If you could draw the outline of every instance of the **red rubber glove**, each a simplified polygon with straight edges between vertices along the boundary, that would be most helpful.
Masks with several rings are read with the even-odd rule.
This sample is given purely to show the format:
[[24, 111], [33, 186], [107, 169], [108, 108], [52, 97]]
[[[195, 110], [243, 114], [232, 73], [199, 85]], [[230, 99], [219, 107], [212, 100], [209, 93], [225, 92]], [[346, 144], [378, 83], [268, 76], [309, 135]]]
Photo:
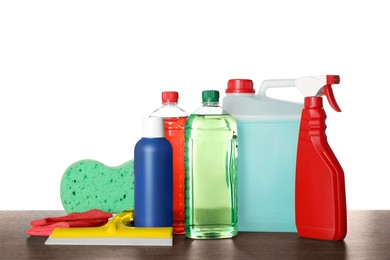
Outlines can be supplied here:
[[46, 218], [31, 221], [32, 228], [28, 229], [26, 233], [30, 235], [41, 236], [49, 236], [56, 227], [66, 228], [73, 227], [95, 227], [103, 225], [107, 223], [108, 219], [112, 217], [112, 213], [105, 212], [97, 209], [93, 209], [88, 211], [79, 213], [79, 212], [70, 213], [69, 215], [65, 216]]

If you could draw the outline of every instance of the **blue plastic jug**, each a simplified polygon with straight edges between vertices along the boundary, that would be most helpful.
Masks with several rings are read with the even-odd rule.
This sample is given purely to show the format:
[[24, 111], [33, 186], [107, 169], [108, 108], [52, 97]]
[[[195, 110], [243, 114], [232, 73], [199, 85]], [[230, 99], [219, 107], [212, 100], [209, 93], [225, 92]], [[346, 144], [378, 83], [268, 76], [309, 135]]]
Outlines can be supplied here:
[[271, 98], [266, 95], [267, 88], [294, 86], [293, 80], [265, 80], [256, 96], [252, 80], [235, 79], [229, 81], [223, 101], [223, 109], [233, 116], [237, 123], [238, 131], [238, 231], [269, 232], [296, 232], [295, 219], [295, 174], [297, 145], [301, 111], [304, 104]]

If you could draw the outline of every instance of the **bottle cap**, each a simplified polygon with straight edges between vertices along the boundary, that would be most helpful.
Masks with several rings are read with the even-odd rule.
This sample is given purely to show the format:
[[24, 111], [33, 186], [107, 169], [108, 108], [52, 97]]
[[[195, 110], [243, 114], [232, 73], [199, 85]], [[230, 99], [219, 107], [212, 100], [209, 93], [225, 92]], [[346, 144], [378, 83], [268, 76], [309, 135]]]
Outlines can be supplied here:
[[164, 125], [164, 121], [163, 118], [159, 117], [144, 117], [143, 120], [142, 137], [151, 138], [158, 138], [165, 137]]
[[307, 108], [322, 108], [323, 106], [323, 101], [322, 97], [305, 97], [304, 102], [304, 107]]
[[202, 102], [219, 102], [219, 91], [215, 90], [206, 90], [202, 92]]
[[179, 95], [178, 92], [174, 91], [165, 91], [163, 92], [162, 93], [162, 101], [163, 103], [170, 102], [178, 102]]
[[251, 93], [249, 94], [255, 93], [255, 91], [253, 87], [253, 81], [249, 79], [230, 79], [228, 82], [228, 86], [226, 90], [226, 93]]

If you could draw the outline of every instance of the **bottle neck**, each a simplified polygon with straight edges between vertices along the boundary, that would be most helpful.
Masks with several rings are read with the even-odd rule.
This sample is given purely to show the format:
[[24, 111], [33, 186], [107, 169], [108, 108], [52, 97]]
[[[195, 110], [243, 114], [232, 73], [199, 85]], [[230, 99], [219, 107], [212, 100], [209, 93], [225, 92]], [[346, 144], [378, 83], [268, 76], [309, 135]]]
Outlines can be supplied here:
[[310, 140], [310, 138], [315, 137], [326, 138], [325, 132], [326, 128], [326, 124], [325, 122], [326, 118], [326, 114], [323, 108], [323, 104], [322, 97], [305, 97], [304, 104], [304, 108], [302, 112], [300, 130], [300, 139], [305, 139]]
[[178, 104], [178, 102], [163, 102], [162, 105], [165, 106], [177, 106]]
[[212, 107], [218, 107], [219, 106], [219, 102], [203, 102], [203, 104], [202, 102], [203, 106]]
[[201, 115], [221, 115], [226, 114], [226, 113], [220, 105], [219, 107], [219, 102], [202, 102], [202, 106], [199, 107], [194, 113], [194, 114]]
[[251, 97], [255, 96], [255, 93], [226, 93], [226, 96], [244, 96]]
[[322, 97], [305, 97], [304, 102], [304, 107], [309, 109], [314, 108], [323, 108], [323, 101]]

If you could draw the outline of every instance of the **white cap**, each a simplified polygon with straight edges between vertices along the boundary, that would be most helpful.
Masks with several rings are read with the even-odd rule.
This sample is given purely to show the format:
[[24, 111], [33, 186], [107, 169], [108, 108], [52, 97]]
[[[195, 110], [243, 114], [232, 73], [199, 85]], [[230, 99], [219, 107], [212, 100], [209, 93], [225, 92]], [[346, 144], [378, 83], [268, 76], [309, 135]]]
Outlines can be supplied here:
[[142, 137], [151, 138], [158, 138], [165, 137], [164, 125], [164, 121], [163, 118], [159, 117], [145, 117], [144, 116], [143, 121]]

